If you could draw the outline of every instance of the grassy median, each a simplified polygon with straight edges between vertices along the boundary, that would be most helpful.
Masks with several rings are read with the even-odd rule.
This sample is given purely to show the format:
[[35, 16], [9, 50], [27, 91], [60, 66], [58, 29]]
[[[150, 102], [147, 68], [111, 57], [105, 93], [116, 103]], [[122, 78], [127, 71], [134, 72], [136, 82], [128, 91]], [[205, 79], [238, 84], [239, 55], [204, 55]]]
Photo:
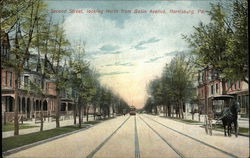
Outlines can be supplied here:
[[[7, 123], [4, 125], [3, 123], [2, 128], [2, 132], [13, 131], [14, 129], [14, 123]], [[19, 129], [25, 129], [38, 127], [40, 126], [31, 126], [27, 124], [19, 124]]]
[[[75, 126], [64, 126], [66, 127], [62, 127], [53, 129], [40, 132], [38, 132], [22, 135], [9, 137], [7, 138], [3, 138], [2, 141], [2, 151], [4, 152], [9, 150], [12, 149], [36, 142], [50, 138], [67, 133], [81, 129], [80, 128]], [[86, 128], [88, 126], [86, 125], [85, 125], [81, 128]]]
[[99, 121], [87, 121], [89, 122], [84, 122], [84, 124], [89, 124], [93, 125], [101, 122]]

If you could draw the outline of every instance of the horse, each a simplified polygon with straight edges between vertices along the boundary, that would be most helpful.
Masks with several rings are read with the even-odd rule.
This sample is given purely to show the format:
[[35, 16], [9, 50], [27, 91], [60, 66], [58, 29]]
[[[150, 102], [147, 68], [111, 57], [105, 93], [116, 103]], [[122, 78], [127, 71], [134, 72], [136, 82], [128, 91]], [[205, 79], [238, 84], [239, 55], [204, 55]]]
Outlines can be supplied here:
[[[230, 107], [224, 108], [224, 110], [222, 112], [222, 116], [220, 118], [222, 121], [224, 129], [224, 135], [227, 136], [228, 133], [228, 136], [231, 136], [232, 126], [231, 126], [233, 122], [234, 126], [235, 134], [236, 138], [238, 135], [237, 129], [238, 125], [237, 122], [238, 116], [238, 112], [240, 112], [240, 106], [239, 102], [235, 101], [234, 102]], [[226, 133], [226, 126], [227, 127], [227, 135]]]

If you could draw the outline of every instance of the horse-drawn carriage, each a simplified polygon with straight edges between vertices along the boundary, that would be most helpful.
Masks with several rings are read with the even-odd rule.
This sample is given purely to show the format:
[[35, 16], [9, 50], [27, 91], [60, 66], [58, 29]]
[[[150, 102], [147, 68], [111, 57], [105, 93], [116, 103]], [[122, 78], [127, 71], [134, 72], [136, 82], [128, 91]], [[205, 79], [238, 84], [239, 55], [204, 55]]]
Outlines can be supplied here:
[[237, 116], [240, 109], [239, 104], [237, 101], [235, 101], [234, 97], [230, 95], [221, 95], [219, 96], [215, 96], [208, 98], [207, 115], [205, 115], [205, 122], [204, 120], [205, 126], [205, 130], [207, 134], [212, 135], [212, 130], [217, 128], [216, 127], [219, 125], [223, 125], [224, 129], [224, 133], [226, 137], [226, 126], [227, 128], [228, 136], [232, 135], [231, 134], [232, 126], [231, 127], [232, 123], [234, 126], [235, 134], [237, 137], [239, 129], [238, 125]]

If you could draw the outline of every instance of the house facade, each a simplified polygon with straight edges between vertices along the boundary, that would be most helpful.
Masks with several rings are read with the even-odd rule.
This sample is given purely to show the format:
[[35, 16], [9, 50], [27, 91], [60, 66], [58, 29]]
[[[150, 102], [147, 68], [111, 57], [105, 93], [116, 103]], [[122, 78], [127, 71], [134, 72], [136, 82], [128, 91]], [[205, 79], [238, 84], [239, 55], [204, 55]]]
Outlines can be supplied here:
[[[208, 103], [208, 99], [212, 97], [222, 95], [223, 93], [223, 85], [222, 81], [219, 76], [219, 73], [211, 69], [207, 68], [199, 71], [198, 81], [197, 92], [199, 103], [199, 108], [201, 112], [201, 113], [205, 114], [207, 113]], [[249, 92], [248, 85], [249, 84], [244, 81], [237, 81], [233, 83], [229, 81], [228, 80], [225, 84], [225, 93], [223, 94], [234, 96], [236, 100], [240, 102], [241, 110], [240, 115], [243, 117], [249, 117]]]
[[[15, 102], [18, 102], [18, 112], [19, 119], [21, 116], [25, 119], [39, 118], [43, 112], [43, 116], [47, 117], [55, 115], [57, 102], [56, 95], [57, 97], [56, 86], [55, 81], [47, 77], [43, 76], [41, 68], [41, 61], [40, 56], [36, 55], [31, 55], [29, 60], [25, 63], [25, 67], [23, 71], [20, 76], [20, 81], [18, 84], [18, 95], [16, 96], [14, 95], [15, 81], [16, 78], [14, 68], [11, 66], [6, 66], [9, 64], [2, 64], [4, 63], [9, 63], [13, 62], [10, 50], [10, 43], [8, 38], [8, 34], [4, 34], [1, 39], [1, 44], [0, 42], [2, 65], [1, 63], [1, 87], [2, 91], [1, 95], [2, 99], [2, 106], [1, 104], [2, 112], [2, 122], [10, 122], [14, 120], [14, 112]], [[73, 106], [72, 100], [69, 99], [61, 95], [61, 115], [70, 113], [73, 114], [72, 109], [73, 111], [72, 105]]]

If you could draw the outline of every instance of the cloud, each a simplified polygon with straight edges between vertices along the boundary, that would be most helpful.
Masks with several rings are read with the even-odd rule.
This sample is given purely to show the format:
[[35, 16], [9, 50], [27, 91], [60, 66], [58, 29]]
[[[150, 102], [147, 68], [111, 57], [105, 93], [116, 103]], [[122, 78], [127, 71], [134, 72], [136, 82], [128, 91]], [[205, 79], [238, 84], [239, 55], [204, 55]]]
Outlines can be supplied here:
[[174, 56], [180, 52], [176, 51], [171, 51], [173, 52], [169, 52], [165, 53], [165, 56]]
[[99, 57], [101, 55], [118, 54], [122, 53], [122, 51], [107, 51], [109, 52], [103, 51], [91, 51], [93, 52], [88, 52], [86, 53], [86, 57], [91, 59], [95, 59], [95, 57]]
[[105, 76], [118, 75], [130, 73], [131, 72], [108, 72], [106, 73], [100, 73], [100, 76]]
[[127, 63], [123, 63], [119, 65], [126, 66], [133, 66], [135, 65], [129, 62]]
[[[160, 75], [165, 64], [171, 60], [173, 56], [174, 56], [180, 52], [179, 50], [186, 50], [188, 45], [181, 35], [189, 35], [194, 31], [193, 26], [197, 26], [200, 21], [207, 23], [210, 21], [210, 17], [205, 14], [195, 14], [191, 15], [183, 14], [173, 14], [167, 13], [165, 14], [93, 14], [72, 14], [66, 17], [63, 26], [68, 39], [72, 41], [79, 37], [86, 42], [86, 54], [89, 58], [90, 64], [97, 69], [101, 73], [101, 82], [115, 88], [123, 97], [128, 99], [129, 95], [140, 96], [146, 94], [145, 85], [153, 78], [157, 75]], [[131, 5], [126, 9], [144, 9], [148, 10], [153, 9], [163, 9], [167, 11], [171, 9], [187, 9], [192, 10], [205, 9], [210, 7], [210, 1], [201, 1], [198, 3], [190, 1], [161, 1], [152, 5], [140, 6], [149, 2], [141, 2], [137, 1], [139, 7], [134, 6], [134, 2], [125, 2]], [[97, 6], [84, 6], [83, 9], [109, 9], [109, 6], [114, 6], [114, 9], [122, 9], [128, 5], [121, 6], [120, 3], [107, 2], [107, 6], [97, 5], [99, 3], [90, 3]], [[136, 103], [143, 105], [144, 100], [142, 99]], [[133, 88], [129, 90], [128, 85]], [[150, 63], [156, 63], [157, 60], [157, 64], [147, 64]], [[123, 19], [122, 23], [119, 19]]]
[[174, 56], [178, 54], [184, 54], [189, 55], [190, 54], [190, 50], [186, 49], [187, 50], [175, 51], [169, 52], [164, 54], [164, 56]]
[[113, 64], [109, 64], [103, 65], [108, 67], [111, 66], [133, 66], [135, 65], [130, 62], [122, 63], [117, 62]]
[[152, 58], [144, 62], [147, 63], [151, 63], [160, 59], [164, 57], [165, 56], [161, 56], [153, 58]]
[[158, 39], [154, 37], [152, 38], [151, 38], [145, 41], [146, 40], [142, 41], [141, 41], [136, 45], [133, 47], [137, 50], [141, 50], [146, 49], [146, 47], [142, 47], [148, 44], [155, 43], [161, 40], [159, 39]]
[[119, 46], [115, 45], [111, 45], [107, 44], [109, 45], [104, 45], [99, 49], [102, 51], [111, 51], [112, 52], [120, 48]]

